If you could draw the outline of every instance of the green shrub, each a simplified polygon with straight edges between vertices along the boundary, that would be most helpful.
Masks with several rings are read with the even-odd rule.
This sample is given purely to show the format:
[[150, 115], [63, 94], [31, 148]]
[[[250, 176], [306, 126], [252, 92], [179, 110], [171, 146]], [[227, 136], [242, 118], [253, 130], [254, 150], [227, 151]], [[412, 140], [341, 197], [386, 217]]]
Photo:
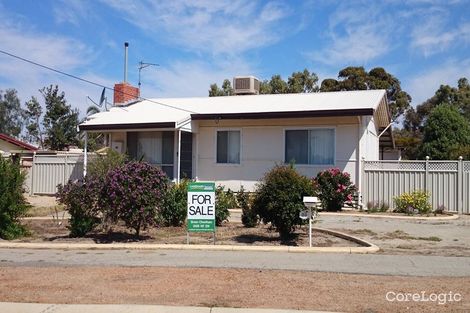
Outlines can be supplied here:
[[218, 186], [215, 191], [216, 198], [215, 213], [215, 220], [217, 226], [221, 226], [223, 222], [227, 221], [230, 216], [229, 209], [234, 209], [237, 205], [235, 196], [232, 190], [228, 189], [227, 191], [224, 191], [224, 186]]
[[241, 218], [242, 222], [245, 227], [255, 227], [258, 223], [258, 216], [252, 207], [252, 200], [249, 193], [244, 190], [243, 186], [242, 186], [237, 194], [237, 198], [238, 206], [242, 209], [242, 213]]
[[70, 230], [70, 237], [82, 237], [94, 229], [100, 222], [100, 209], [98, 205], [98, 200], [102, 186], [102, 180], [88, 178], [85, 180], [69, 181], [65, 186], [59, 185], [56, 195], [58, 202], [65, 205], [65, 209], [70, 215], [68, 230]]
[[185, 221], [187, 214], [187, 191], [189, 180], [183, 180], [178, 184], [171, 184], [165, 196], [164, 200], [163, 205], [158, 213], [158, 220], [160, 225], [167, 226], [181, 226]]
[[321, 201], [324, 209], [328, 211], [340, 211], [342, 208], [345, 202], [351, 202], [353, 199], [353, 194], [356, 190], [356, 187], [351, 183], [349, 173], [343, 172], [337, 168], [333, 168], [318, 173], [313, 182], [316, 194]]
[[395, 212], [410, 214], [410, 215], [415, 214], [428, 214], [431, 210], [431, 205], [429, 202], [429, 194], [425, 191], [416, 190], [410, 193], [404, 193], [399, 196], [394, 198], [395, 208]]
[[108, 148], [105, 154], [98, 154], [95, 158], [91, 159], [87, 166], [87, 176], [100, 179], [100, 178], [104, 180], [107, 174], [110, 170], [118, 167], [123, 165], [127, 160], [127, 156], [119, 153], [113, 150]]
[[258, 183], [253, 202], [253, 209], [260, 217], [265, 224], [270, 223], [280, 234], [281, 238], [288, 238], [295, 229], [295, 227], [303, 223], [299, 216], [300, 211], [304, 209], [303, 196], [311, 196], [313, 193], [313, 186], [310, 180], [306, 177], [298, 173], [293, 167], [293, 165], [277, 165], [267, 173], [266, 173], [261, 182]]
[[169, 181], [166, 175], [161, 169], [146, 162], [138, 162], [132, 161], [119, 167], [110, 170], [107, 175], [101, 193], [100, 204], [106, 213], [114, 219], [118, 218], [124, 222], [127, 227], [135, 230], [136, 237], [140, 237], [140, 230], [145, 229], [156, 224], [157, 218], [157, 213], [163, 205], [165, 194], [168, 189]]
[[25, 227], [20, 224], [20, 218], [24, 216], [28, 210], [29, 206], [23, 194], [23, 186], [25, 179], [25, 173], [21, 171], [21, 169], [18, 163], [4, 158], [0, 156], [0, 238], [10, 240], [25, 235], [27, 232]]

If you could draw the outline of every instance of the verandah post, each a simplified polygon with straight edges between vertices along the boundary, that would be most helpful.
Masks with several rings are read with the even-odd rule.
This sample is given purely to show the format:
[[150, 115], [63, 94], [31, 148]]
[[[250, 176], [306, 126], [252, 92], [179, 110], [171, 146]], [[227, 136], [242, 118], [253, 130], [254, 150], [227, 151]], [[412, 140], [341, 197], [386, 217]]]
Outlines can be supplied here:
[[87, 149], [88, 139], [87, 132], [85, 132], [85, 136], [84, 153], [84, 158], [83, 173], [83, 177], [85, 178], [87, 174]]

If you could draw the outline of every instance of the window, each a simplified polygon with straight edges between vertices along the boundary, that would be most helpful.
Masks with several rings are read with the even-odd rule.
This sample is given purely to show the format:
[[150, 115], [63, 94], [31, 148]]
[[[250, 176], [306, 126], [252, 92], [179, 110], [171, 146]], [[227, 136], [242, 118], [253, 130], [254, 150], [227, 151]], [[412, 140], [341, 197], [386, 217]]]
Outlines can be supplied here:
[[334, 164], [334, 155], [335, 133], [334, 129], [312, 129], [308, 130], [287, 130], [285, 134], [285, 162], [287, 163], [293, 161], [297, 164], [328, 165]]
[[145, 161], [158, 166], [171, 178], [173, 177], [173, 161], [174, 133], [170, 131], [159, 132], [158, 130], [153, 132], [128, 132], [127, 134], [128, 152], [130, 157], [136, 160], [142, 159]]
[[240, 131], [217, 131], [217, 148], [216, 146], [217, 151], [216, 162], [223, 164], [240, 164]]

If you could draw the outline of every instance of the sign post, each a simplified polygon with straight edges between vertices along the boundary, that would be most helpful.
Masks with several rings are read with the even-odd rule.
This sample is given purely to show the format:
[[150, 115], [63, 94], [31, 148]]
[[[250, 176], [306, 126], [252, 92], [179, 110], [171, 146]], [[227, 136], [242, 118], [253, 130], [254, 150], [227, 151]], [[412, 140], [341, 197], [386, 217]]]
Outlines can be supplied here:
[[211, 182], [193, 182], [188, 184], [187, 201], [188, 205], [187, 210], [187, 242], [189, 245], [189, 232], [214, 232], [214, 245], [215, 243], [215, 183]]

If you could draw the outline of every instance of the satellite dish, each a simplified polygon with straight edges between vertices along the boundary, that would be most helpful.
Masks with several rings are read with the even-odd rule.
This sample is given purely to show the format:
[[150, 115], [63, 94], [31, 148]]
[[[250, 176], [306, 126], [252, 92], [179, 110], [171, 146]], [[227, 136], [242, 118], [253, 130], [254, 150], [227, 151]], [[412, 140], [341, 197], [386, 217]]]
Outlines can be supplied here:
[[102, 107], [104, 103], [106, 106], [105, 90], [107, 89], [103, 88], [100, 99], [99, 103], [99, 107]]

